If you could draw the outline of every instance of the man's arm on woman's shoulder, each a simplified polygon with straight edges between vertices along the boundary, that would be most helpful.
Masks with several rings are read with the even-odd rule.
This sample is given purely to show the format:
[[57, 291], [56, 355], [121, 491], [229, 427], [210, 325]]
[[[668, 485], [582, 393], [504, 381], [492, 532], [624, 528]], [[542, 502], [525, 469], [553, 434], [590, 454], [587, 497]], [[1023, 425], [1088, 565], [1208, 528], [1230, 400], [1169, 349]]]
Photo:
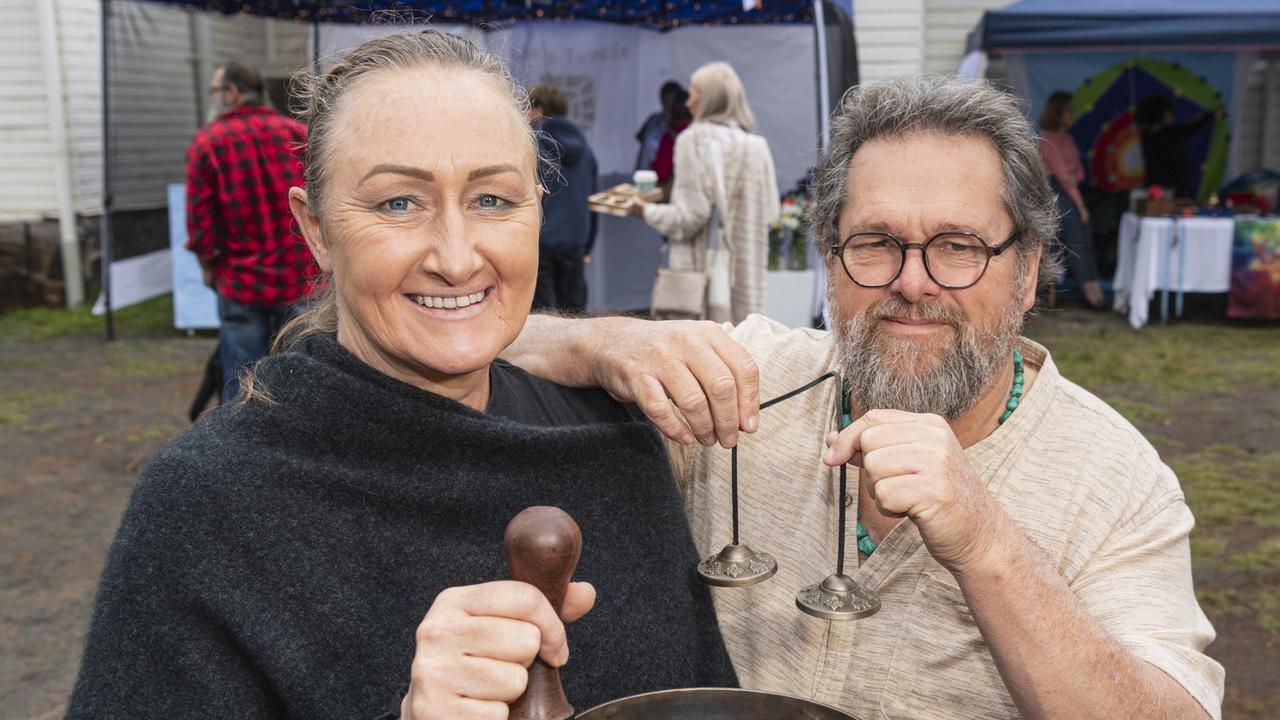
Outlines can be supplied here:
[[625, 317], [570, 318], [538, 313], [530, 316], [520, 336], [501, 356], [532, 374], [568, 386], [603, 388], [619, 401], [635, 403], [665, 435], [681, 443], [736, 445], [739, 431], [753, 432], [758, 425], [758, 367], [748, 352], [731, 339], [723, 326], [701, 321], [654, 321]]

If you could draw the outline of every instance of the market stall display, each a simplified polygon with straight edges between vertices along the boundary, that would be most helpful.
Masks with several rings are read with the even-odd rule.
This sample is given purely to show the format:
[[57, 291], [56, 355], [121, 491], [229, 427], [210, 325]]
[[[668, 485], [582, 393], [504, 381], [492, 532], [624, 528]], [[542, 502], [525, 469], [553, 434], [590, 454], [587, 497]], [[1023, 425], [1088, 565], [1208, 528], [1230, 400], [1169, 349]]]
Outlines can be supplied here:
[[1231, 279], [1227, 315], [1232, 318], [1280, 320], [1280, 218], [1261, 219], [1237, 220], [1234, 229], [1234, 239], [1231, 256]]
[[1167, 321], [1171, 313], [1181, 317], [1185, 292], [1230, 293], [1233, 299], [1228, 311], [1228, 317], [1280, 318], [1280, 220], [1224, 217], [1156, 217], [1124, 213], [1120, 225], [1116, 274], [1113, 281], [1115, 293], [1114, 310], [1127, 314], [1130, 325], [1136, 329], [1144, 326], [1149, 318], [1149, 304], [1157, 291], [1161, 292], [1161, 319]]

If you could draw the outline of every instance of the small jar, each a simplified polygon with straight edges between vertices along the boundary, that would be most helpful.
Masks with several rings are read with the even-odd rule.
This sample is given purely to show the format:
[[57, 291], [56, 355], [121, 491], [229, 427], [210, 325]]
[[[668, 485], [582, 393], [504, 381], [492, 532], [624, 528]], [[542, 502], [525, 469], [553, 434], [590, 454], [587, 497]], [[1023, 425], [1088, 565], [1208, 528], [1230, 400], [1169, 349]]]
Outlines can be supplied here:
[[633, 175], [633, 181], [638, 193], [649, 193], [654, 191], [657, 186], [658, 177], [657, 173], [651, 170], [636, 170]]

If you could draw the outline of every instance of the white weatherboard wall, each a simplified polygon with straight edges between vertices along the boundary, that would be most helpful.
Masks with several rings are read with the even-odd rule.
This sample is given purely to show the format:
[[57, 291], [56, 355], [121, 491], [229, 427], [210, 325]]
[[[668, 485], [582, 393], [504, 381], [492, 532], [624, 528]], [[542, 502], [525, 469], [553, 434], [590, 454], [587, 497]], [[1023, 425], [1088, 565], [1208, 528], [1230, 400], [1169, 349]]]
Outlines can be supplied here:
[[1237, 87], [1243, 82], [1242, 118], [1235, 126], [1236, 133], [1232, 138], [1232, 168], [1235, 173], [1243, 173], [1259, 168], [1280, 170], [1280, 53], [1254, 60], [1245, 71], [1244, 78], [1238, 78]]
[[854, 0], [855, 33], [862, 81], [912, 76], [922, 73], [955, 74], [963, 56], [967, 35], [977, 24], [985, 10], [1006, 6], [1010, 0]]
[[977, 25], [985, 11], [1004, 7], [1010, 4], [1010, 0], [925, 0], [925, 20], [923, 68], [926, 73], [954, 74], [963, 58], [968, 35]]
[[56, 185], [52, 160], [55, 155], [49, 127], [49, 116], [38, 19], [34, 4], [29, 0], [0, 0], [0, 159], [0, 221], [30, 220], [56, 216]]
[[[233, 56], [255, 62], [266, 77], [283, 77], [306, 64], [308, 28], [305, 24], [250, 17], [190, 13], [178, 7], [125, 0], [112, 0], [111, 31], [112, 178], [116, 210], [156, 209], [166, 205], [165, 184], [183, 181], [185, 147], [202, 122], [208, 101], [206, 90], [212, 66]], [[55, 0], [55, 19], [61, 53], [57, 67], [46, 68], [41, 58], [39, 23], [30, 0], [0, 0], [0, 223], [57, 217], [57, 191], [45, 72], [58, 72], [61, 78], [74, 212], [90, 216], [101, 212], [103, 187], [100, 0]], [[198, 47], [197, 39], [202, 25], [207, 44]]]
[[102, 212], [102, 144], [100, 59], [101, 55], [101, 0], [56, 0], [62, 57], [61, 69], [65, 96], [66, 118], [71, 149], [71, 175], [75, 212], [82, 215], [93, 215]]
[[854, 0], [855, 38], [859, 63], [859, 75], [862, 82], [916, 75], [923, 70], [923, 48], [925, 0]]

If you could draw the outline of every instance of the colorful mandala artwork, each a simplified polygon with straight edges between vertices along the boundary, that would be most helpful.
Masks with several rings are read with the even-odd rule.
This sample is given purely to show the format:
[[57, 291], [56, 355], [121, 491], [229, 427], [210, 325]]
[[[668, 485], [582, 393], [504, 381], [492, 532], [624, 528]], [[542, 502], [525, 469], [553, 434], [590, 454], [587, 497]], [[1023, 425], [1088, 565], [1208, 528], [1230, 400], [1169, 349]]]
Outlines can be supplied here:
[[1133, 113], [1126, 110], [1102, 126], [1101, 131], [1087, 152], [1089, 163], [1088, 173], [1097, 187], [1107, 190], [1124, 190], [1141, 186], [1144, 179], [1144, 167], [1140, 133], [1135, 125]]
[[[1103, 190], [1122, 191], [1141, 186], [1145, 175], [1140, 134], [1134, 122], [1134, 111], [1139, 100], [1148, 95], [1166, 95], [1174, 100], [1176, 122], [1188, 122], [1201, 113], [1223, 107], [1222, 95], [1203, 78], [1180, 64], [1152, 58], [1134, 58], [1116, 64], [1086, 80], [1074, 91], [1075, 122], [1069, 130], [1086, 155], [1087, 182]], [[1192, 184], [1203, 198], [1222, 185], [1228, 149], [1228, 121], [1214, 122], [1189, 142], [1187, 148]]]

